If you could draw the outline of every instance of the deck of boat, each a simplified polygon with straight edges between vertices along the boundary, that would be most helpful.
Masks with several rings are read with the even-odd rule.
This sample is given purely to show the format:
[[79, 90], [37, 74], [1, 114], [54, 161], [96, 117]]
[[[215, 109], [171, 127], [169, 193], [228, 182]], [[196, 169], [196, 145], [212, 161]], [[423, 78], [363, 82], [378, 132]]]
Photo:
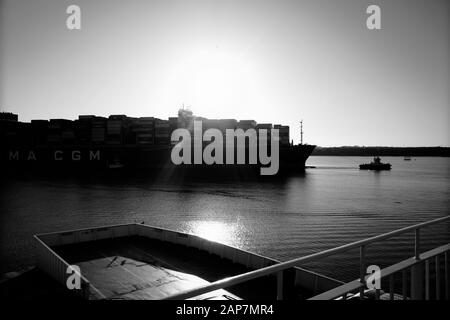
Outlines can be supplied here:
[[[246, 267], [200, 250], [170, 243], [138, 236], [129, 236], [119, 238], [86, 242], [53, 247], [54, 251], [70, 264], [80, 267], [81, 274], [89, 280], [91, 285], [90, 299], [162, 299], [189, 289], [248, 271]], [[224, 290], [218, 290], [195, 299], [275, 299], [275, 290], [266, 290], [276, 286], [276, 279], [272, 277], [266, 277]]]

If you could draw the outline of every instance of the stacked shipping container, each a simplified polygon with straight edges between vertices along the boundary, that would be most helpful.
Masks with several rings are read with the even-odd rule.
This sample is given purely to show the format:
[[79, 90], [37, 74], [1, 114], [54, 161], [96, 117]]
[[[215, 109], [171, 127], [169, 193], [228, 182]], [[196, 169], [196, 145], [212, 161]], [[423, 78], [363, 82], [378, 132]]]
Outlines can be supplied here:
[[157, 119], [155, 121], [155, 144], [161, 145], [165, 145], [170, 144], [170, 137], [171, 135], [169, 121]]
[[155, 118], [153, 117], [142, 117], [138, 119], [137, 119], [135, 127], [133, 129], [136, 135], [136, 143], [139, 145], [153, 145], [154, 143], [154, 134]]
[[289, 146], [289, 126], [266, 124], [258, 124], [253, 120], [217, 119], [195, 118], [189, 112], [186, 117], [171, 117], [167, 120], [163, 120], [152, 117], [131, 118], [124, 115], [112, 115], [108, 118], [91, 115], [80, 115], [78, 120], [72, 121], [64, 119], [38, 120], [33, 120], [29, 123], [21, 123], [13, 120], [18, 116], [2, 117], [0, 112], [1, 135], [0, 139], [4, 143], [16, 144], [51, 145], [136, 145], [140, 146], [151, 145], [169, 145], [172, 132], [178, 128], [186, 128], [192, 130], [193, 120], [201, 120], [203, 131], [212, 128], [219, 129], [224, 135], [227, 129], [234, 130], [238, 128], [245, 130], [252, 129], [267, 129], [270, 138], [270, 131], [274, 128], [279, 130], [279, 141], [281, 146]]

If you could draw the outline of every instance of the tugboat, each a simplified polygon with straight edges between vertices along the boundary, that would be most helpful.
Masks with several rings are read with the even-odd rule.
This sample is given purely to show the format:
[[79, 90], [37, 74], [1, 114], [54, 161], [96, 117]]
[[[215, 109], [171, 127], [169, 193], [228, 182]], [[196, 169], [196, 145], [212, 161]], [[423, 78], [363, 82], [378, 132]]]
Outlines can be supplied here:
[[390, 170], [391, 168], [391, 164], [389, 163], [382, 163], [380, 157], [374, 157], [373, 161], [371, 163], [367, 164], [362, 164], [358, 167], [362, 170]]

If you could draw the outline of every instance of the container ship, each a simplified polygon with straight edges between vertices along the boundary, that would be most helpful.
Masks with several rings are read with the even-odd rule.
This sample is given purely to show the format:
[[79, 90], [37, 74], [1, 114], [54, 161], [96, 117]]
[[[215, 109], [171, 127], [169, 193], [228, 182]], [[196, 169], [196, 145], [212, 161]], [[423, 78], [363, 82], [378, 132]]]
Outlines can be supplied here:
[[[149, 172], [163, 172], [177, 175], [192, 172], [210, 174], [212, 170], [216, 173], [248, 175], [259, 172], [260, 168], [267, 165], [258, 160], [251, 164], [235, 162], [232, 164], [207, 164], [203, 162], [194, 164], [174, 164], [171, 160], [172, 151], [176, 143], [171, 141], [172, 131], [183, 128], [193, 132], [194, 121], [202, 121], [202, 133], [211, 128], [218, 129], [225, 137], [226, 129], [256, 130], [265, 129], [269, 137], [272, 129], [278, 129], [279, 159], [279, 169], [276, 174], [304, 170], [306, 161], [316, 146], [301, 143], [295, 145], [290, 141], [289, 126], [258, 123], [254, 120], [210, 119], [194, 116], [192, 111], [183, 108], [178, 111], [178, 116], [164, 120], [153, 117], [129, 117], [125, 115], [112, 115], [108, 117], [89, 115], [81, 115], [74, 121], [65, 119], [33, 120], [28, 123], [18, 121], [18, 115], [10, 113], [0, 113], [1, 164], [3, 168], [23, 170], [40, 170], [46, 168], [52, 170], [81, 170], [108, 171], [145, 170]], [[243, 150], [238, 150], [237, 144], [233, 145], [234, 161], [239, 152], [243, 152], [248, 161], [250, 154], [248, 139]], [[202, 149], [209, 144], [203, 141]], [[222, 154], [226, 154], [226, 142]], [[260, 136], [258, 136], [258, 150], [260, 145]], [[270, 154], [271, 146], [268, 142], [268, 151]]]

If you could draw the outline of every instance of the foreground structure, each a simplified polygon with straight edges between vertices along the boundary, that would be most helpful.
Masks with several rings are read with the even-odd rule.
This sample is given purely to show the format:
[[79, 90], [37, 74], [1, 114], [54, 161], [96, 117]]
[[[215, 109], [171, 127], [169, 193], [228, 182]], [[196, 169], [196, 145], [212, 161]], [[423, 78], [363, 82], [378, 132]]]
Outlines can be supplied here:
[[[56, 280], [54, 290], [61, 291], [69, 298], [80, 297], [86, 299], [224, 299], [228, 300], [241, 299], [310, 299], [317, 300], [367, 298], [391, 300], [398, 299], [449, 299], [449, 280], [448, 257], [450, 249], [449, 243], [421, 252], [420, 232], [426, 227], [449, 222], [450, 216], [441, 218], [401, 229], [285, 262], [281, 262], [232, 247], [204, 239], [197, 236], [139, 224], [129, 224], [35, 235], [38, 272]], [[380, 286], [367, 291], [366, 272], [366, 248], [374, 243], [402, 235], [413, 232], [415, 239], [415, 249], [412, 257], [381, 269], [378, 274]], [[360, 249], [360, 277], [347, 284], [300, 267], [306, 263], [353, 249]], [[72, 264], [80, 267], [81, 285], [79, 289], [69, 290], [67, 284]], [[2, 286], [9, 285], [8, 292], [14, 292], [14, 278]]]

